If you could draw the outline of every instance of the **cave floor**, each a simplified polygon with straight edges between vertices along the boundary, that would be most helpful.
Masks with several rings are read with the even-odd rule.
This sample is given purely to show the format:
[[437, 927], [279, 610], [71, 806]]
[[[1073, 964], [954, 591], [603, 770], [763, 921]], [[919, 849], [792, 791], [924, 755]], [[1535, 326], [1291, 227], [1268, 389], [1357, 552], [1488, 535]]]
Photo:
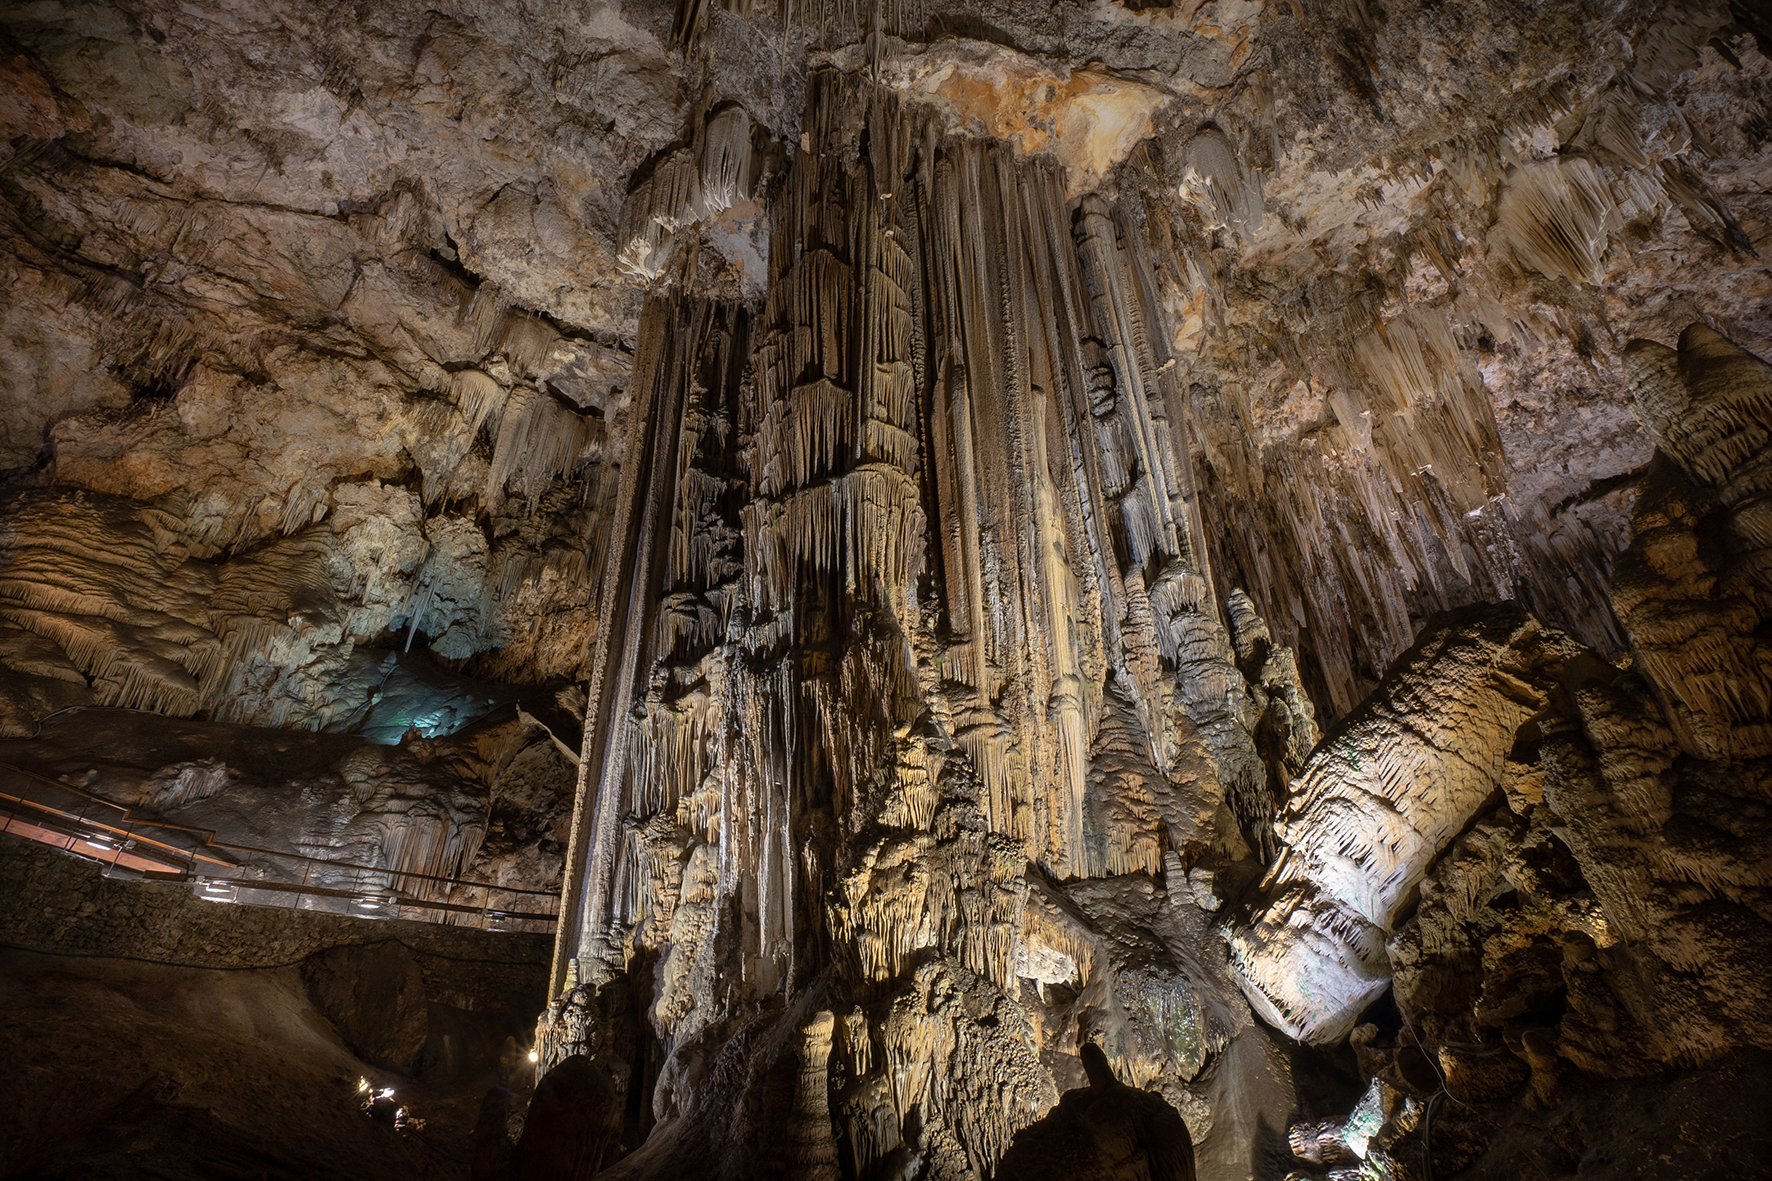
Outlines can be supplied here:
[[[7, 949], [0, 952], [0, 1146], [0, 1176], [26, 1178], [160, 1178], [271, 1181], [330, 1178], [453, 1179], [469, 1176], [470, 1137], [482, 1094], [496, 1084], [496, 1056], [484, 1053], [485, 1038], [461, 1037], [463, 1044], [481, 1043], [481, 1053], [435, 1064], [420, 1082], [360, 1062], [308, 1000], [298, 967], [214, 971], [106, 958], [74, 958]], [[359, 1078], [390, 1087], [425, 1127], [406, 1133], [360, 1112]]]

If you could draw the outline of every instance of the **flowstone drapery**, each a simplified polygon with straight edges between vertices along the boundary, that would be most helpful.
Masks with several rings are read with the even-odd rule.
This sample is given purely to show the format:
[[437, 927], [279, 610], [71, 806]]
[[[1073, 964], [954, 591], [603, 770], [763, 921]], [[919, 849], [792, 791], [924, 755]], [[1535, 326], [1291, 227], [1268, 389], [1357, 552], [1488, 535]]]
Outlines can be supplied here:
[[[1103, 198], [1069, 199], [1061, 167], [946, 133], [932, 114], [861, 78], [826, 70], [810, 79], [806, 144], [770, 186], [771, 272], [763, 314], [667, 293], [644, 312], [633, 422], [604, 598], [555, 984], [562, 1016], [624, 991], [662, 1053], [634, 1076], [661, 1127], [624, 1169], [688, 1167], [705, 1149], [741, 1172], [779, 1164], [822, 1176], [828, 1150], [809, 1129], [760, 1148], [701, 1124], [717, 1104], [738, 1103], [741, 1128], [817, 1118], [861, 1172], [893, 1157], [937, 1161], [943, 1174], [986, 1176], [1016, 1128], [1039, 1116], [1076, 1075], [1079, 1038], [1106, 1044], [1126, 1075], [1189, 1104], [1187, 1083], [1249, 1023], [1199, 907], [1217, 906], [1212, 883], [1258, 873], [1252, 850], [1270, 847], [1274, 798], [1252, 736], [1259, 717], [1213, 599], [1190, 476], [1184, 409], [1137, 227]], [[735, 1060], [747, 1040], [783, 1081], [685, 1085], [685, 1073]], [[543, 1027], [546, 1062], [587, 1049], [560, 1019]], [[785, 1099], [810, 1088], [815, 1054], [831, 1103]], [[1145, 881], [1143, 902], [1112, 901], [1118, 880]]]

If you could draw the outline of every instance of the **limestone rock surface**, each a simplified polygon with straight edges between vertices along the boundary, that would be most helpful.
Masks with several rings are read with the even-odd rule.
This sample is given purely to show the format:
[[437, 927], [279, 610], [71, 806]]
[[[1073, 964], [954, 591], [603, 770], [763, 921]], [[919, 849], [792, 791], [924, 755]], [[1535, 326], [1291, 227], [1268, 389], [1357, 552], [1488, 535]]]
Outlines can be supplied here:
[[[523, 1103], [492, 1094], [477, 1168], [644, 1177], [986, 1178], [1044, 1118], [1083, 1118], [1084, 1054], [1181, 1115], [1209, 1181], [1286, 1175], [1508, 1168], [1538, 1144], [1446, 1106], [1598, 1128], [1666, 1080], [1751, 1080], [1766, 1049], [1764, 814], [1772, 725], [1768, 544], [1772, 25], [1751, 3], [1281, 0], [398, 0], [350, 9], [267, 0], [42, 0], [0, 14], [0, 761], [131, 808], [306, 857], [348, 899], [365, 867], [444, 904], [559, 886], [558, 942], [535, 1048], [545, 1080], [525, 1149], [507, 1134]], [[145, 1092], [128, 1120], [187, 1119]], [[1124, 1118], [1096, 1146], [1130, 1161]], [[411, 1028], [375, 1049], [405, 1061]]]

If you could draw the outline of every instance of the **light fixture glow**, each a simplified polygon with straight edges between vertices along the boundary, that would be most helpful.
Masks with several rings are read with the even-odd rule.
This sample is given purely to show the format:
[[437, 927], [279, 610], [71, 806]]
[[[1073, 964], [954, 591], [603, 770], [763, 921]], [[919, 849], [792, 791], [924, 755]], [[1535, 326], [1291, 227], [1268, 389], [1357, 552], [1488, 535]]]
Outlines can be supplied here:
[[209, 879], [200, 881], [197, 896], [205, 900], [223, 902], [235, 902], [238, 897], [238, 887], [228, 881]]
[[535, 1050], [530, 1050], [527, 1056], [530, 1063], [535, 1063], [539, 1061], [539, 1053]]

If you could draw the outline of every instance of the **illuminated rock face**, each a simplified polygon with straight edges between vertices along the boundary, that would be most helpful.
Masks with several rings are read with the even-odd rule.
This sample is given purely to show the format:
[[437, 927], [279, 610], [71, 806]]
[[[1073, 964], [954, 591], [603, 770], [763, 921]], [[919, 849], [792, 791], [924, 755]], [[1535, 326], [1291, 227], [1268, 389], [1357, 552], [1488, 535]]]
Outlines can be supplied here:
[[1364, 1154], [1369, 1165], [1418, 1169], [1423, 1141], [1405, 1130], [1418, 1119], [1424, 1072], [1458, 1101], [1435, 1120], [1436, 1169], [1459, 1169], [1485, 1155], [1528, 1152], [1542, 1160], [1568, 1157], [1568, 1138], [1537, 1133], [1514, 1139], [1504, 1129], [1520, 1108], [1595, 1120], [1653, 1093], [1666, 1114], [1641, 1130], [1677, 1168], [1699, 1173], [1732, 1166], [1707, 1149], [1686, 1156], [1660, 1128], [1672, 1120], [1694, 1144], [1729, 1142], [1760, 1118], [1735, 1097], [1762, 1086], [1772, 934], [1764, 908], [1768, 858], [1764, 737], [1768, 712], [1755, 657], [1764, 582], [1752, 520], [1771, 447], [1772, 369], [1711, 330], [1695, 324], [1680, 335], [1677, 349], [1639, 340], [1626, 349], [1636, 405], [1659, 449], [1634, 514], [1634, 539], [1617, 564], [1613, 595], [1636, 660], [1621, 670], [1582, 652], [1563, 664], [1555, 686], [1500, 765], [1500, 798], [1484, 803], [1420, 883], [1420, 906], [1385, 941], [1397, 1002], [1411, 1036], [1389, 1039], [1373, 1025], [1355, 1031], [1353, 1043], [1396, 1109]]
[[[709, 1139], [744, 1168], [823, 1174], [841, 1156], [862, 1170], [898, 1156], [984, 1175], [1018, 1129], [1052, 1105], [1085, 1026], [1138, 1082], [1177, 1094], [1250, 1022], [1224, 974], [1187, 871], [1231, 873], [1272, 821], [1267, 779], [1251, 735], [1258, 717], [1212, 597], [1188, 474], [1184, 408], [1158, 324], [1144, 246], [1118, 211], [1097, 197], [1069, 203], [1060, 169], [943, 133], [930, 113], [891, 90], [827, 70], [809, 80], [808, 136], [771, 201], [771, 285], [761, 312], [671, 295], [648, 302], [635, 364], [634, 416], [604, 597], [556, 980], [587, 996], [626, 976], [655, 1036], [724, 1061], [739, 1048], [717, 1034], [746, 1011], [786, 994], [788, 1011], [756, 1016], [755, 1070], [799, 1071], [790, 1112], [738, 1077], [705, 1091], [671, 1078], [687, 1050], [668, 1058], [653, 1107], [662, 1124], [624, 1170], [689, 1168]], [[543, 1060], [573, 1052], [570, 993]], [[774, 1124], [803, 1129], [758, 1149], [744, 1139]], [[744, 1117], [726, 1129], [708, 1124], [710, 1111], [737, 1102]]]
[[261, 840], [564, 890], [542, 1064], [569, 1062], [543, 1123], [594, 1093], [595, 1120], [530, 1145], [589, 1146], [626, 1176], [988, 1176], [1015, 1138], [1082, 1082], [1079, 1047], [1099, 1044], [1119, 1079], [1180, 1111], [1208, 1179], [1406, 1158], [1422, 1116], [1421, 1064], [1371, 1030], [1352, 1037], [1375, 1088], [1330, 1112], [1302, 1043], [1337, 1045], [1388, 986], [1457, 1093], [1552, 1103], [1568, 1082], [1719, 1059], [1763, 1040], [1761, 785], [1768, 748], [1765, 366], [1772, 344], [1766, 26], [1743, 5], [1277, 4], [924, 0], [392, 4], [325, 21], [274, 0], [218, 8], [116, 0], [0, 12], [0, 491], [0, 729], [21, 762], [73, 780], [126, 763], [69, 740], [67, 705], [150, 710], [187, 745], [316, 730], [317, 770], [143, 753], [123, 780], [167, 816], [249, 818]]
[[[1547, 899], [1559, 893], [1541, 869], [1527, 870], [1508, 844], [1545, 845], [1531, 825], [1555, 825], [1598, 905], [1557, 902], [1564, 912], [1550, 922], [1600, 946], [1655, 956], [1720, 996], [1728, 960], [1757, 958], [1761, 917], [1737, 900], [1760, 888], [1757, 828], [1740, 829], [1744, 784], [1760, 779], [1772, 709], [1760, 632], [1766, 584], [1763, 531], [1756, 527], [1772, 452], [1772, 367], [1700, 324], [1682, 332], [1678, 350], [1639, 340], [1626, 349], [1636, 407], [1659, 449], [1634, 517], [1634, 539], [1617, 564], [1613, 599], [1635, 656], [1633, 671], [1621, 673], [1568, 639], [1509, 607], [1457, 614], [1428, 629], [1371, 698], [1331, 733], [1309, 761], [1276, 828], [1285, 849], [1261, 889], [1255, 918], [1231, 937], [1232, 964], [1259, 1014], [1304, 1041], [1338, 1041], [1390, 978], [1398, 947], [1386, 944], [1439, 854], [1502, 793], [1507, 804], [1435, 873], [1452, 915], [1481, 910], [1476, 899], [1500, 879]], [[1750, 1004], [1730, 1003], [1644, 1036], [1643, 1054], [1663, 1062], [1700, 1059], [1767, 1037]], [[1468, 939], [1444, 914], [1404, 939], [1417, 974], [1420, 939]], [[1699, 927], [1746, 923], [1720, 956], [1696, 950]], [[1641, 1019], [1672, 1009], [1672, 982], [1629, 1004]], [[1586, 1047], [1569, 1055], [1604, 1073], [1603, 1053]], [[1710, 898], [1708, 908], [1673, 901], [1689, 885]], [[1484, 997], [1485, 1004], [1505, 1009], [1506, 996]], [[1718, 809], [1701, 819], [1699, 797]]]
[[1581, 648], [1514, 608], [1501, 607], [1452, 613], [1430, 626], [1365, 704], [1329, 734], [1296, 782], [1277, 829], [1284, 850], [1259, 891], [1256, 919], [1230, 938], [1232, 963], [1257, 1013], [1282, 1030], [1309, 1043], [1344, 1039], [1359, 1013], [1387, 987], [1391, 971], [1384, 940], [1438, 855], [1503, 785], [1505, 762], [1521, 727], [1544, 710], [1563, 667]]

